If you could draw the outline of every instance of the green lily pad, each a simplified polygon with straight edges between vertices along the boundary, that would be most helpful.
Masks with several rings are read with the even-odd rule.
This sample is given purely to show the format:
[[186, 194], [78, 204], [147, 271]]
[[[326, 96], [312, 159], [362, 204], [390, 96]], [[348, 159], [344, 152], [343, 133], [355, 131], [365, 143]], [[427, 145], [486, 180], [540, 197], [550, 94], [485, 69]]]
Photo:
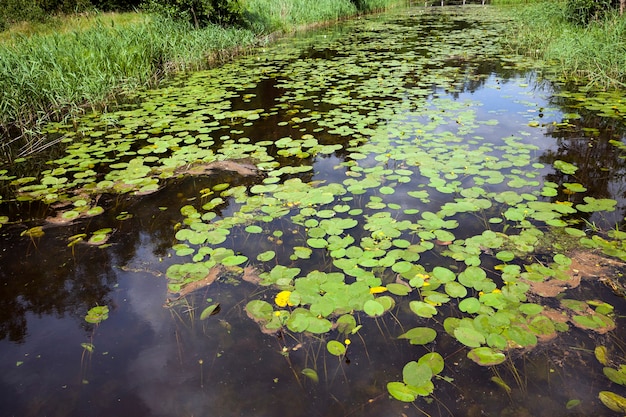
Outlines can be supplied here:
[[233, 256], [228, 256], [222, 259], [221, 263], [226, 266], [232, 266], [239, 265], [243, 263], [247, 262], [248, 258], [246, 256], [240, 255], [231, 255]]
[[420, 301], [411, 301], [409, 304], [411, 310], [416, 314], [421, 317], [430, 318], [437, 314], [437, 309], [433, 305]]
[[601, 391], [598, 396], [598, 397], [603, 404], [610, 409], [618, 413], [626, 413], [626, 398], [612, 392], [606, 391]]
[[467, 357], [472, 360], [476, 363], [482, 366], [492, 366], [497, 365], [505, 361], [506, 357], [502, 352], [493, 349], [489, 347], [477, 347], [468, 352]]
[[385, 311], [385, 309], [383, 305], [377, 301], [375, 300], [369, 300], [364, 303], [363, 308], [364, 312], [370, 316], [375, 317], [381, 316]]
[[314, 382], [317, 383], [319, 382], [319, 377], [317, 373], [314, 369], [308, 368], [303, 368], [301, 372], [302, 374]]
[[250, 225], [245, 228], [245, 230], [246, 232], [255, 234], [260, 233], [264, 230], [259, 226], [255, 225]]
[[400, 401], [405, 402], [414, 402], [418, 395], [414, 389], [408, 386], [402, 382], [389, 382], [387, 385], [387, 389], [390, 395], [394, 398]]
[[266, 262], [269, 261], [274, 258], [276, 254], [275, 251], [270, 250], [258, 254], [256, 259], [262, 262]]
[[424, 355], [417, 361], [420, 366], [424, 364], [429, 366], [431, 370], [433, 375], [438, 375], [443, 371], [445, 364], [443, 357], [439, 353], [435, 352], [431, 352]]
[[433, 374], [431, 367], [428, 364], [422, 363], [421, 364], [415, 361], [410, 361], [404, 366], [403, 371], [403, 379], [404, 383], [410, 386], [417, 387], [423, 386], [431, 381]]
[[553, 165], [558, 170], [565, 174], [568, 174], [573, 175], [578, 169], [579, 168], [570, 163], [560, 160], [556, 160]]
[[464, 299], [459, 302], [459, 309], [463, 312], [469, 313], [472, 314], [476, 313], [480, 310], [481, 306], [480, 301], [477, 299], [473, 297], [469, 297]]
[[332, 341], [327, 342], [327, 349], [332, 355], [337, 356], [341, 356], [345, 354], [346, 350], [346, 348], [344, 344], [340, 342], [335, 340], [330, 340]]
[[626, 386], [626, 369], [620, 368], [622, 369], [617, 369], [608, 367], [604, 367], [603, 370], [604, 375], [610, 380], [615, 383]]
[[409, 294], [412, 290], [409, 286], [401, 284], [395, 283], [391, 283], [386, 285], [387, 290], [392, 294], [399, 296], [404, 296]]
[[200, 316], [200, 320], [204, 320], [211, 316], [216, 314], [218, 313], [220, 308], [220, 304], [219, 303], [215, 303], [205, 308], [202, 312]]
[[265, 322], [271, 320], [274, 312], [273, 308], [268, 302], [261, 300], [252, 300], [247, 303], [245, 308], [246, 312], [251, 319], [257, 322]]
[[336, 322], [338, 331], [343, 334], [348, 334], [352, 332], [357, 326], [356, 319], [350, 314], [345, 314], [338, 318]]
[[400, 339], [408, 339], [412, 345], [422, 345], [427, 344], [435, 340], [437, 333], [435, 330], [427, 327], [417, 327], [411, 329], [397, 337]]
[[487, 342], [484, 335], [476, 330], [472, 328], [466, 327], [459, 327], [454, 330], [454, 335], [457, 340], [465, 345], [469, 347], [479, 347]]
[[98, 324], [107, 319], [109, 314], [109, 310], [108, 306], [97, 306], [90, 309], [85, 317], [85, 321], [92, 324]]

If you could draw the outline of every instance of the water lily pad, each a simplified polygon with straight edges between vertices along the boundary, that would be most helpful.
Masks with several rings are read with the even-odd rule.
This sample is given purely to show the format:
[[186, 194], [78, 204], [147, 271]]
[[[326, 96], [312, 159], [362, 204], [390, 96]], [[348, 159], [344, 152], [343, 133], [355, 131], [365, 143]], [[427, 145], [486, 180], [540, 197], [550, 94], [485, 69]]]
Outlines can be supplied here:
[[480, 301], [477, 299], [473, 297], [469, 297], [464, 299], [459, 302], [459, 310], [471, 314], [476, 313], [480, 310], [481, 306]]
[[109, 314], [109, 310], [108, 306], [97, 306], [90, 309], [85, 317], [85, 321], [92, 324], [98, 324], [107, 319]]
[[411, 329], [397, 337], [400, 339], [408, 339], [411, 344], [418, 345], [422, 345], [427, 344], [435, 340], [437, 333], [435, 330], [427, 327], [417, 327]]
[[338, 331], [343, 334], [348, 334], [352, 332], [357, 326], [356, 319], [350, 314], [345, 314], [338, 318], [336, 322]]
[[467, 295], [467, 291], [466, 287], [462, 285], [457, 282], [453, 281], [454, 282], [447, 282], [445, 285], [445, 291], [450, 297], [457, 298], [463, 298]]
[[476, 363], [482, 366], [490, 366], [497, 365], [505, 361], [506, 357], [502, 352], [493, 349], [489, 347], [477, 347], [468, 352], [467, 357], [472, 360]]
[[418, 360], [418, 364], [420, 365], [424, 364], [430, 367], [433, 375], [437, 375], [443, 371], [445, 364], [443, 357], [439, 353], [435, 352], [431, 352], [424, 355]]
[[255, 225], [250, 225], [245, 228], [245, 230], [246, 232], [256, 234], [256, 233], [260, 233], [264, 230], [259, 226]]
[[274, 312], [273, 308], [268, 302], [261, 300], [252, 300], [246, 304], [245, 310], [249, 317], [255, 321], [260, 322], [265, 322], [271, 320]]
[[228, 256], [222, 259], [221, 263], [226, 266], [232, 266], [239, 265], [243, 263], [247, 262], [248, 258], [246, 256], [240, 255], [231, 255], [233, 256]]
[[415, 390], [402, 382], [389, 382], [387, 385], [387, 389], [390, 395], [394, 398], [400, 401], [405, 402], [413, 402], [417, 398], [417, 394]]
[[454, 335], [457, 340], [465, 345], [469, 347], [479, 347], [487, 342], [484, 335], [476, 330], [472, 328], [466, 327], [459, 327], [454, 330]]
[[437, 314], [437, 309], [433, 305], [420, 301], [411, 301], [409, 304], [411, 310], [416, 314], [421, 317], [430, 318]]
[[332, 355], [337, 356], [341, 356], [345, 354], [346, 350], [346, 348], [344, 344], [338, 341], [334, 340], [330, 340], [326, 345], [327, 349]]
[[211, 316], [212, 316], [218, 313], [220, 308], [220, 304], [219, 303], [215, 303], [205, 308], [202, 312], [200, 316], [200, 320], [204, 320]]
[[316, 383], [319, 382], [319, 378], [317, 373], [314, 369], [308, 368], [303, 368], [301, 372], [302, 374], [311, 380]]
[[402, 296], [409, 294], [412, 290], [409, 286], [401, 284], [395, 283], [391, 283], [386, 285], [386, 289], [391, 293], [395, 295]]
[[616, 206], [617, 202], [616, 200], [608, 199], [597, 199], [591, 196], [587, 196], [582, 199], [586, 202], [585, 203], [576, 205], [576, 209], [583, 212], [611, 211], [614, 211]]
[[560, 160], [556, 160], [553, 165], [558, 170], [565, 174], [568, 174], [573, 175], [578, 169], [579, 168], [570, 163]]
[[404, 366], [403, 371], [403, 379], [404, 383], [410, 386], [417, 387], [423, 386], [431, 381], [433, 374], [431, 367], [425, 363], [419, 363], [415, 361], [410, 361]]
[[455, 280], [456, 279], [456, 275], [454, 272], [447, 268], [439, 266], [436, 266], [432, 271], [432, 276], [438, 280], [443, 283], [447, 283]]
[[258, 254], [256, 259], [262, 262], [266, 262], [274, 258], [276, 254], [275, 251], [270, 250]]
[[608, 349], [604, 346], [597, 346], [594, 350], [594, 354], [597, 360], [603, 365], [608, 365], [609, 361], [608, 360]]
[[615, 383], [626, 386], [626, 369], [623, 368], [617, 369], [609, 367], [604, 367], [603, 370], [604, 375], [610, 380]]
[[607, 407], [613, 411], [620, 413], [626, 413], [626, 398], [612, 392], [606, 391], [601, 391], [598, 396], [601, 402]]
[[363, 308], [364, 312], [370, 316], [375, 317], [381, 316], [385, 311], [385, 307], [382, 304], [375, 300], [369, 300], [364, 303]]

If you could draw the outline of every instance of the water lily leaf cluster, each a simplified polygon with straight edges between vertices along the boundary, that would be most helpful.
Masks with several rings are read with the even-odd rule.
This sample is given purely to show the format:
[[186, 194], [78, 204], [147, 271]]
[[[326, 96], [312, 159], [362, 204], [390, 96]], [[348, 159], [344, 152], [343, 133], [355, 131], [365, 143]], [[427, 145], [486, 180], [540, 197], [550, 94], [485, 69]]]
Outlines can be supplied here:
[[85, 321], [92, 324], [98, 324], [107, 319], [109, 315], [109, 310], [108, 306], [95, 306], [88, 311], [85, 317]]

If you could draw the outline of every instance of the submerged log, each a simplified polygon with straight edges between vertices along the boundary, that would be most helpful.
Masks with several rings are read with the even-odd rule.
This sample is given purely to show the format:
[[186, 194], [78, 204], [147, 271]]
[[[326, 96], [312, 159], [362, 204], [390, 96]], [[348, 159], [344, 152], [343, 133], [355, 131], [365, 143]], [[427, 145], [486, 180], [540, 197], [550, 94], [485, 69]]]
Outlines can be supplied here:
[[259, 174], [259, 169], [254, 165], [246, 161], [225, 160], [223, 161], [215, 161], [208, 163], [203, 163], [190, 165], [176, 169], [176, 173], [180, 174], [199, 175], [206, 175], [215, 173], [217, 171], [230, 171], [235, 172], [243, 176], [255, 176]]
[[221, 265], [219, 264], [212, 267], [204, 278], [187, 284], [182, 287], [178, 293], [172, 294], [176, 297], [168, 299], [168, 303], [169, 302], [177, 301], [184, 298], [188, 295], [200, 289], [207, 287], [217, 280], [220, 276], [226, 269]]

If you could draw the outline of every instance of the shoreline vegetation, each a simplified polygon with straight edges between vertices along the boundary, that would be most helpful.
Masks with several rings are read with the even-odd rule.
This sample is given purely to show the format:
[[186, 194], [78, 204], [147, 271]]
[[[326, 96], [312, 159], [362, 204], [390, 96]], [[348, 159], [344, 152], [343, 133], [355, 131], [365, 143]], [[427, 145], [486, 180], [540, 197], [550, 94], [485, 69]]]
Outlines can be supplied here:
[[[20, 24], [0, 34], [0, 159], [7, 160], [39, 152], [53, 144], [40, 134], [41, 128], [48, 121], [67, 119], [95, 108], [101, 108], [139, 88], [154, 86], [170, 73], [200, 69], [222, 62], [247, 49], [269, 42], [276, 36], [319, 24], [327, 24], [368, 12], [406, 4], [408, 0], [321, 0], [314, 2], [299, 0], [272, 1], [268, 0], [241, 0], [244, 24], [228, 27], [212, 24], [196, 29], [188, 23], [141, 12], [115, 13], [95, 13], [54, 18], [46, 25]], [[515, 53], [532, 56], [555, 65], [564, 80], [603, 89], [626, 89], [626, 17], [614, 12], [581, 26], [568, 21], [565, 13], [567, 2], [562, 0], [520, 4], [520, 0], [493, 0], [493, 10], [511, 18], [510, 28], [503, 40], [504, 45]]]
[[54, 144], [41, 135], [41, 128], [46, 122], [67, 119], [90, 110], [113, 104], [136, 89], [154, 86], [168, 74], [201, 69], [227, 60], [247, 49], [265, 44], [275, 37], [315, 25], [328, 24], [360, 14], [405, 4], [405, 0], [320, 0], [313, 2], [302, 0], [289, 0], [278, 2], [267, 0], [242, 0], [244, 24], [227, 26], [211, 24], [196, 29], [187, 22], [142, 12], [114, 13], [90, 13], [79, 16], [57, 17], [47, 24], [32, 25], [22, 24], [0, 34], [0, 160], [10, 161], [15, 158], [40, 152]]
[[616, 3], [603, 10], [584, 9], [586, 0], [532, 1], [523, 4], [518, 0], [493, 0], [492, 4], [496, 5], [511, 18], [510, 27], [504, 39], [505, 45], [511, 52], [532, 57], [547, 63], [560, 81], [599, 90], [626, 90], [626, 13], [620, 14], [619, 7]]

